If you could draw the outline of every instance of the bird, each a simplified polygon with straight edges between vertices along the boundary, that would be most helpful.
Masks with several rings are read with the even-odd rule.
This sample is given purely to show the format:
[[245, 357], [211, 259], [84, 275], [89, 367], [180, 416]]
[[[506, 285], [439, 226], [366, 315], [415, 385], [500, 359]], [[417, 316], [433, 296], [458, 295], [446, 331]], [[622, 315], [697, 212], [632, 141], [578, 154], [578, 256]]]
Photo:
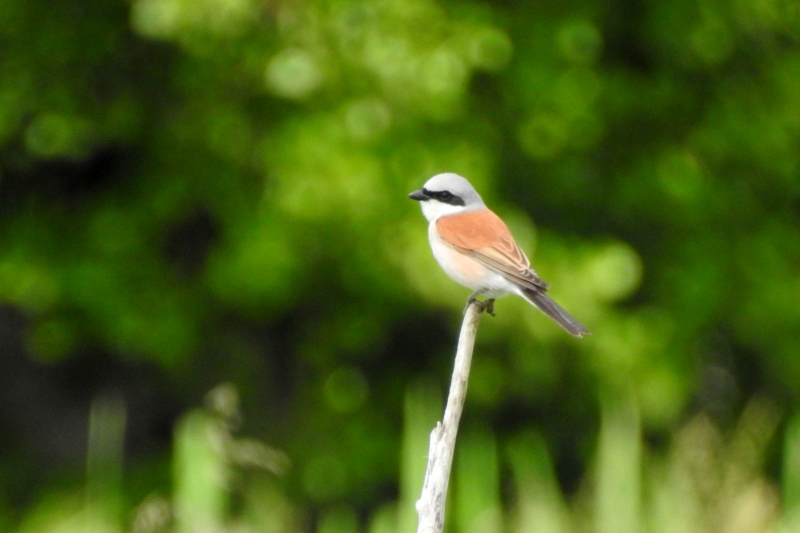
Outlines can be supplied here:
[[[467, 308], [474, 302], [494, 316], [494, 299], [510, 294], [518, 295], [543, 312], [570, 334], [578, 338], [591, 334], [588, 330], [547, 295], [548, 286], [532, 268], [529, 260], [517, 244], [503, 220], [486, 206], [479, 194], [466, 178], [454, 173], [441, 173], [432, 177], [419, 189], [407, 195], [410, 199], [420, 202], [422, 213], [429, 222], [428, 236], [433, 255], [446, 274], [456, 282], [474, 291], [467, 299]], [[483, 301], [477, 300], [478, 296], [485, 297]]]

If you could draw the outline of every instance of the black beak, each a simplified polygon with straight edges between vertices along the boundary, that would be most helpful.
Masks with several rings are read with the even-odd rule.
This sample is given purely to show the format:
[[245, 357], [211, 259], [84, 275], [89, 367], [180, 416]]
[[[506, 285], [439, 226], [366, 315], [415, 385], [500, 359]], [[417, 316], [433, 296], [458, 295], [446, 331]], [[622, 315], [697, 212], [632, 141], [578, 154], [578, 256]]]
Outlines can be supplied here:
[[424, 201], [429, 199], [429, 196], [425, 194], [426, 193], [422, 190], [418, 190], [409, 194], [408, 197], [413, 200], [420, 201]]

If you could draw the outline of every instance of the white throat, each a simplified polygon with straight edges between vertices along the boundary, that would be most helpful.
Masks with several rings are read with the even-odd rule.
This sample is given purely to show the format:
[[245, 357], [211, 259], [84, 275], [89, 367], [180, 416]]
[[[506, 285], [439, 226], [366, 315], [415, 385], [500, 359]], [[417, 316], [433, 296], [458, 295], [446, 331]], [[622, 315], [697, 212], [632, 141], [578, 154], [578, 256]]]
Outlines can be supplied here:
[[467, 207], [463, 206], [447, 204], [434, 199], [423, 201], [420, 202], [422, 211], [423, 214], [428, 221], [432, 222], [443, 216], [451, 215], [465, 211]]

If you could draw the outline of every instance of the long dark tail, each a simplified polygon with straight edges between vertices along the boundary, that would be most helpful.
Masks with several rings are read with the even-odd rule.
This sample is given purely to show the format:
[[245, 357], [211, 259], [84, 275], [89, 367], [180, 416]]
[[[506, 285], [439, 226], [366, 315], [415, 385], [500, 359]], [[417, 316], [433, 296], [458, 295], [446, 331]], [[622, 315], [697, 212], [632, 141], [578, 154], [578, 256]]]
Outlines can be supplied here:
[[523, 295], [529, 302], [542, 311], [569, 333], [576, 337], [583, 337], [591, 332], [570, 315], [544, 292], [526, 288], [522, 288]]

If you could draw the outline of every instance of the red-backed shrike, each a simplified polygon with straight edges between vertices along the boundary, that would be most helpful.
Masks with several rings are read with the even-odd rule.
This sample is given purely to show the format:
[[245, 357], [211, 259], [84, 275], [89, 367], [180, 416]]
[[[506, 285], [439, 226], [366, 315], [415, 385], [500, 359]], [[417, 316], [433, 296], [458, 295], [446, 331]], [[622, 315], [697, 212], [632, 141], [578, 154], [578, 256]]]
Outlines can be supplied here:
[[483, 296], [487, 301], [480, 303], [492, 313], [494, 299], [510, 293], [517, 294], [542, 311], [573, 336], [580, 337], [591, 333], [546, 294], [548, 286], [531, 267], [528, 259], [518, 246], [504, 222], [493, 212], [486, 207], [479, 194], [465, 178], [453, 173], [443, 173], [430, 178], [420, 190], [412, 192], [408, 197], [420, 202], [423, 214], [429, 222], [429, 241], [435, 258], [446, 273], [456, 282], [474, 291], [468, 298], [468, 305], [476, 301], [476, 297]]

